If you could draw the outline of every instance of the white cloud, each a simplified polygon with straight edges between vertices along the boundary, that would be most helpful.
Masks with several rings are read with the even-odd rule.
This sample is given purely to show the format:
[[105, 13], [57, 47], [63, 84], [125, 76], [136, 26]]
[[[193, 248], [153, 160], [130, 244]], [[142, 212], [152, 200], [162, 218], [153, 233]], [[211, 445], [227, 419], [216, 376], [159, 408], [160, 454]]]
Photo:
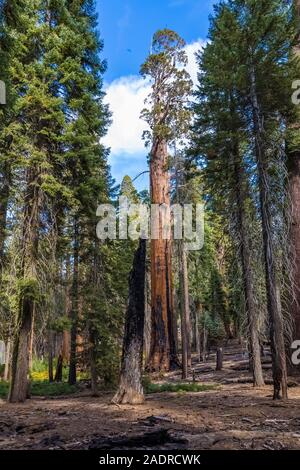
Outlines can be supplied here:
[[189, 73], [194, 84], [195, 86], [197, 82], [198, 66], [196, 60], [195, 54], [205, 46], [206, 42], [206, 41], [199, 39], [199, 40], [186, 46], [185, 49], [188, 59], [188, 64], [186, 68], [187, 72]]
[[104, 144], [111, 148], [111, 154], [118, 154], [124, 152], [130, 154], [136, 153], [144, 149], [144, 145], [141, 137], [145, 127], [145, 122], [140, 119], [140, 113], [144, 106], [144, 102], [150, 90], [149, 84], [139, 76], [126, 76], [115, 80], [106, 87], [106, 101], [109, 105], [113, 121], [110, 127], [107, 135], [104, 140]]
[[[150, 84], [139, 76], [131, 75], [133, 76], [125, 76], [115, 80], [106, 86], [106, 96], [105, 100], [109, 105], [112, 115], [113, 122], [109, 129], [108, 133], [104, 140], [104, 144], [111, 149], [111, 163], [117, 158], [121, 158], [121, 154], [131, 155], [138, 154], [147, 153], [144, 147], [144, 143], [142, 139], [142, 134], [146, 127], [146, 123], [140, 119], [140, 115], [141, 111], [144, 107], [144, 102], [150, 91]], [[195, 54], [206, 43], [202, 39], [187, 45], [185, 49], [187, 53], [189, 61], [187, 69], [194, 83], [197, 81], [197, 66], [195, 58]]]

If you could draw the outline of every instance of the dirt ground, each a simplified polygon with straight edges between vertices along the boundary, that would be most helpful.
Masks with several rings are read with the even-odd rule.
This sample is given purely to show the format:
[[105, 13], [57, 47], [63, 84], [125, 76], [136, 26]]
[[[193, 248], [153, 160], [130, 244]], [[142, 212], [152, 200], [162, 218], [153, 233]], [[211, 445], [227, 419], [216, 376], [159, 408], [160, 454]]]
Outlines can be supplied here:
[[[224, 369], [220, 373], [214, 370], [215, 359], [213, 354], [206, 364], [194, 364], [196, 382], [217, 384], [217, 388], [211, 391], [195, 393], [158, 393], [146, 396], [145, 404], [138, 406], [118, 406], [110, 404], [111, 394], [105, 392], [98, 398], [92, 398], [87, 390], [77, 395], [52, 399], [39, 398], [28, 400], [25, 404], [11, 405], [4, 401], [0, 401], [0, 450], [7, 449], [155, 449], [215, 449], [259, 449], [266, 450], [300, 449], [300, 387], [294, 381], [290, 383], [288, 402], [273, 402], [272, 397], [272, 386], [268, 385], [259, 389], [254, 389], [248, 381], [252, 378], [246, 368], [247, 361], [241, 351], [232, 346], [225, 350]], [[180, 378], [180, 373], [169, 373], [163, 380], [177, 382]], [[270, 363], [266, 356], [264, 367], [266, 379], [270, 382]]]

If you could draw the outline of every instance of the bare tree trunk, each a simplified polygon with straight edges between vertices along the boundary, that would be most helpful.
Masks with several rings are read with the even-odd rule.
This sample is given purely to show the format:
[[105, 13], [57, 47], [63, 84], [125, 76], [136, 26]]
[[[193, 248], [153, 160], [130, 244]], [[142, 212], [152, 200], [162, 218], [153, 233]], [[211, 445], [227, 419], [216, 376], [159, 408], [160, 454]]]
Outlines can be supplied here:
[[75, 385], [77, 380], [76, 374], [77, 356], [77, 340], [78, 318], [78, 288], [79, 266], [79, 224], [78, 219], [76, 216], [74, 219], [74, 237], [73, 244], [74, 242], [73, 255], [73, 271], [72, 290], [71, 295], [72, 299], [71, 316], [72, 325], [71, 328], [71, 336], [70, 353], [69, 376], [68, 383], [71, 385]]
[[[157, 239], [151, 238], [151, 310], [152, 324], [150, 353], [147, 368], [150, 371], [166, 371], [170, 370], [170, 324], [170, 320], [173, 316], [172, 308], [173, 308], [172, 290], [171, 259], [171, 240], [163, 239], [163, 221], [161, 216], [155, 223], [157, 231]], [[167, 163], [168, 157], [166, 141], [158, 141], [154, 143], [151, 155], [150, 170], [151, 198], [152, 204], [165, 204], [170, 207], [169, 175], [167, 169]]]
[[54, 377], [55, 382], [62, 382], [63, 376], [63, 358], [61, 352], [58, 356], [57, 363], [56, 367], [55, 378]]
[[200, 324], [202, 313], [202, 306], [201, 302], [197, 300], [195, 303], [195, 330], [196, 350], [199, 362], [201, 362], [201, 322]]
[[[70, 289], [71, 281], [71, 267], [70, 256], [71, 255], [67, 254], [66, 261], [66, 266], [65, 283], [66, 287], [65, 294], [65, 314], [67, 318], [71, 318], [71, 287]], [[62, 340], [62, 347], [61, 352], [63, 360], [63, 364], [68, 364], [70, 357], [70, 330], [64, 330]]]
[[135, 254], [134, 260], [129, 282], [129, 301], [126, 316], [121, 369], [119, 385], [117, 392], [113, 399], [113, 403], [128, 404], [141, 404], [144, 400], [144, 396], [142, 384], [142, 365], [143, 345], [145, 301], [144, 291], [145, 281], [145, 268], [146, 246], [145, 240], [140, 240], [138, 249]]
[[145, 291], [145, 313], [144, 336], [144, 344], [145, 360], [145, 364], [147, 364], [149, 359], [150, 352], [151, 332], [151, 279], [151, 275], [148, 269], [146, 268]]
[[4, 377], [4, 381], [8, 381], [10, 372], [11, 354], [11, 341], [10, 336], [7, 340], [6, 344], [5, 353], [5, 360]]
[[253, 118], [256, 156], [258, 168], [258, 174], [260, 198], [260, 206], [262, 222], [263, 241], [265, 262], [266, 287], [267, 295], [267, 302], [270, 324], [270, 334], [272, 358], [273, 377], [274, 387], [273, 399], [280, 399], [280, 391], [281, 389], [283, 399], [287, 399], [287, 376], [284, 337], [283, 324], [282, 316], [278, 302], [275, 257], [271, 229], [271, 217], [270, 198], [268, 184], [268, 172], [266, 166], [263, 137], [264, 139], [264, 134], [259, 104], [256, 89], [256, 79], [254, 66], [252, 66], [250, 71], [251, 87], [251, 101], [253, 113]]
[[207, 359], [207, 346], [208, 334], [206, 326], [204, 324], [203, 329], [203, 362], [205, 363]]
[[40, 173], [34, 168], [28, 168], [26, 177], [27, 181], [24, 199], [24, 214], [21, 246], [22, 260], [21, 276], [24, 284], [19, 304], [18, 327], [14, 340], [11, 381], [8, 400], [11, 402], [23, 402], [27, 398], [28, 390], [29, 351], [33, 312], [34, 312], [35, 298], [37, 291], [37, 278], [36, 267], [37, 259], [40, 200], [41, 195], [40, 188]]
[[32, 370], [33, 362], [33, 351], [34, 335], [35, 317], [35, 305], [34, 307], [32, 319], [31, 332], [30, 336], [29, 355], [29, 370]]
[[188, 372], [191, 367], [191, 326], [190, 317], [189, 294], [188, 276], [187, 259], [187, 255], [183, 240], [179, 243], [180, 261], [180, 301], [182, 324], [182, 378], [185, 379], [188, 377]]
[[49, 381], [51, 384], [54, 380], [53, 373], [53, 332], [49, 330], [48, 335], [48, 373]]
[[90, 362], [91, 384], [91, 392], [94, 397], [98, 396], [98, 383], [97, 362], [97, 344], [98, 336], [97, 331], [93, 328], [95, 327], [90, 326], [89, 331], [89, 336], [90, 346], [89, 350]]
[[1, 169], [2, 179], [0, 198], [0, 271], [1, 273], [4, 261], [4, 245], [6, 237], [7, 212], [10, 192], [11, 178], [11, 171], [10, 164], [6, 161]]

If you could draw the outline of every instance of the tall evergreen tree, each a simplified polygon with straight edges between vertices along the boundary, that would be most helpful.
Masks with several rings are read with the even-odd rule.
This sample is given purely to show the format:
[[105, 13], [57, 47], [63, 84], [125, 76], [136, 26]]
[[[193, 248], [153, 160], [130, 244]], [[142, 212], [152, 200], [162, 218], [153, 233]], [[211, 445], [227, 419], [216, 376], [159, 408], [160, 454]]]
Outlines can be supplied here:
[[[183, 50], [184, 42], [175, 32], [165, 29], [156, 32], [153, 38], [152, 47], [152, 52], [141, 68], [142, 76], [152, 79], [152, 91], [149, 97], [149, 109], [143, 110], [143, 117], [151, 129], [145, 133], [146, 142], [151, 143], [150, 162], [150, 174], [151, 200], [153, 204], [170, 206], [170, 187], [168, 161], [168, 145], [185, 132], [189, 119], [189, 112], [187, 108], [187, 102], [191, 89], [191, 82], [186, 71], [178, 68], [187, 64], [187, 58]], [[172, 280], [172, 264], [171, 259], [172, 247], [171, 240], [164, 239], [163, 234], [161, 217], [160, 216], [156, 226], [157, 232], [156, 240], [152, 236], [151, 245], [151, 288], [152, 328], [150, 354], [148, 361], [148, 370], [168, 370], [179, 363], [176, 356], [173, 326], [174, 306]]]

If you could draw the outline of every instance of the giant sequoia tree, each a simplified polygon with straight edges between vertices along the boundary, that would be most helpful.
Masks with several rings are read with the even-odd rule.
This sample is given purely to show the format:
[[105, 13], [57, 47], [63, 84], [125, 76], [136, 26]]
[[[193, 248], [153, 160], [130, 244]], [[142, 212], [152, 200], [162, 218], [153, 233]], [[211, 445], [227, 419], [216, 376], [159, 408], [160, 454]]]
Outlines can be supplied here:
[[[146, 141], [151, 142], [150, 161], [150, 174], [151, 200], [152, 204], [163, 205], [170, 208], [170, 189], [168, 151], [168, 145], [183, 134], [187, 127], [189, 113], [187, 109], [187, 101], [191, 88], [191, 83], [187, 72], [178, 67], [186, 65], [187, 59], [183, 50], [184, 42], [175, 32], [166, 29], [157, 32], [153, 38], [151, 54], [141, 68], [142, 76], [152, 79], [152, 91], [149, 97], [149, 109], [143, 111], [143, 116], [151, 129], [145, 133]], [[156, 221], [157, 234], [151, 239], [151, 293], [152, 325], [150, 355], [148, 361], [149, 370], [167, 370], [178, 364], [173, 319], [174, 314], [171, 259], [172, 245], [168, 235], [164, 236], [164, 223], [162, 213]]]

